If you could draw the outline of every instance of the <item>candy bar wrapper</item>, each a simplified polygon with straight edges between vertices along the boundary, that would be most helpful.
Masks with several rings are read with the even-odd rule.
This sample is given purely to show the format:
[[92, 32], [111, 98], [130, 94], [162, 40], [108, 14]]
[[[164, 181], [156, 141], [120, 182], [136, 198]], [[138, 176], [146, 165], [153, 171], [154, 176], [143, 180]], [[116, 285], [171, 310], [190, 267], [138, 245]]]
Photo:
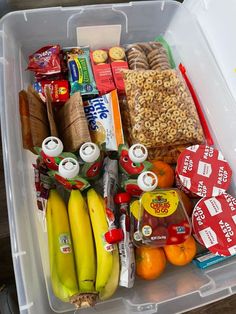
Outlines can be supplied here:
[[91, 62], [97, 88], [99, 92], [99, 95], [103, 95], [110, 92], [116, 88], [114, 82], [110, 62], [109, 64], [108, 53], [106, 50], [99, 49], [101, 50], [95, 50], [90, 53]]
[[67, 60], [69, 72], [69, 79], [71, 87], [71, 94], [74, 94], [75, 92], [79, 92], [83, 95], [94, 95], [98, 94], [90, 62], [90, 53], [88, 47], [81, 48], [72, 48], [70, 52], [67, 52]]
[[114, 201], [114, 196], [116, 195], [118, 187], [118, 164], [117, 160], [112, 160], [108, 157], [106, 157], [104, 161], [104, 173], [103, 178], [104, 194], [103, 192], [105, 202], [107, 219], [109, 226], [109, 228], [114, 227], [116, 227], [115, 222], [115, 209], [116, 209]]
[[130, 288], [132, 288], [134, 284], [135, 276], [135, 262], [134, 249], [133, 244], [131, 240], [130, 233], [127, 229], [127, 224], [126, 222], [127, 218], [127, 214], [122, 214], [120, 217], [120, 226], [123, 231], [124, 235], [124, 239], [120, 242], [118, 243], [120, 258], [121, 267], [120, 274], [120, 280], [119, 285], [123, 287]]

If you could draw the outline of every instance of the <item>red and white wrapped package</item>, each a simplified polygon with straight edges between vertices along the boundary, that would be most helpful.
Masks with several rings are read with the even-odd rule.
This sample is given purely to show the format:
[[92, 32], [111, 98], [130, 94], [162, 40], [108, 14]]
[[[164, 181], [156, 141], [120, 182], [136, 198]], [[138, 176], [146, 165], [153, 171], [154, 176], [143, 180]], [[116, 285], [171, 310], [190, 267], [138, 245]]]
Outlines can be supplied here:
[[108, 57], [108, 52], [104, 49], [98, 49], [100, 50], [95, 50], [91, 52], [90, 53], [90, 57], [94, 76], [96, 83], [97, 88], [99, 92], [99, 95], [103, 95], [108, 93], [115, 89], [115, 85], [112, 73], [111, 65], [110, 65]]
[[121, 60], [119, 61], [111, 62], [111, 67], [115, 84], [116, 88], [118, 92], [118, 94], [125, 94], [125, 87], [124, 82], [122, 69], [123, 70], [129, 69], [127, 61], [123, 61]]
[[199, 242], [203, 244], [213, 253], [218, 255], [229, 256], [236, 254], [236, 199], [232, 196], [226, 193], [214, 197], [204, 198], [199, 201], [196, 205], [193, 212], [192, 218], [192, 222], [194, 233], [196, 238]]
[[231, 183], [232, 171], [228, 163], [224, 158], [221, 152], [214, 148], [206, 145], [195, 145], [187, 148], [181, 153], [177, 161], [176, 174], [176, 183], [179, 189], [183, 190], [187, 194], [192, 197], [208, 197], [220, 195], [226, 191]]
[[69, 84], [67, 80], [43, 80], [39, 82], [35, 82], [33, 85], [34, 89], [38, 92], [43, 102], [46, 102], [46, 98], [45, 93], [46, 87], [49, 87], [50, 92], [52, 97], [52, 101], [55, 102], [60, 103], [64, 103], [68, 100], [70, 96], [69, 89]]

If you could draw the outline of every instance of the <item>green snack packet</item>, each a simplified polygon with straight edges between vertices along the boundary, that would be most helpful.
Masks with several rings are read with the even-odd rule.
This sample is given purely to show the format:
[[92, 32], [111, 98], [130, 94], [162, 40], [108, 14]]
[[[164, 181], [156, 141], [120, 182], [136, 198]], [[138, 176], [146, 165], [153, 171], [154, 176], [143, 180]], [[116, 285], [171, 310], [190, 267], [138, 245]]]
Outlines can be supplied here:
[[166, 49], [169, 61], [170, 64], [172, 69], [176, 68], [176, 65], [174, 61], [171, 49], [169, 45], [166, 40], [165, 40], [163, 36], [159, 36], [155, 38], [156, 43], [157, 42], [160, 42], [165, 49]]
[[89, 47], [83, 47], [81, 48], [71, 48], [71, 50], [67, 52], [67, 60], [69, 72], [69, 79], [71, 87], [71, 94], [74, 94], [75, 92], [79, 92], [83, 95], [94, 95], [98, 94], [90, 62]]

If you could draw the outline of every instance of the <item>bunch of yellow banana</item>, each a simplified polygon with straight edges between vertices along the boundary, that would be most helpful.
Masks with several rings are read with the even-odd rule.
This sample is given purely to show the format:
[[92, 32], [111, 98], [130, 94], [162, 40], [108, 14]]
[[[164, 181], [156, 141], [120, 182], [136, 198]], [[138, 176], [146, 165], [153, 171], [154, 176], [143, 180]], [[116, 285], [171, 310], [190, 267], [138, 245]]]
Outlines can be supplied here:
[[79, 190], [72, 190], [68, 205], [68, 213], [64, 202], [56, 190], [51, 190], [50, 193], [47, 206], [47, 222], [49, 249], [51, 279], [53, 291], [56, 296], [63, 301], [69, 301], [73, 303], [78, 307], [85, 307], [94, 305], [97, 297], [101, 300], [105, 300], [111, 297], [117, 289], [119, 281], [119, 257], [117, 244], [112, 251], [107, 251], [105, 248], [104, 234], [108, 231], [108, 224], [106, 218], [104, 202], [102, 198], [94, 189], [90, 189], [87, 194], [87, 204]]
[[51, 282], [53, 291], [56, 296], [63, 301], [69, 301], [71, 296], [75, 295], [79, 292], [77, 281], [75, 267], [73, 250], [71, 240], [70, 229], [67, 211], [64, 201], [56, 190], [51, 190], [48, 198], [46, 214], [48, 239], [50, 266]]
[[114, 246], [114, 250], [108, 252], [105, 248], [106, 243], [104, 238], [104, 234], [109, 230], [108, 223], [106, 217], [104, 200], [102, 198], [94, 189], [90, 189], [87, 194], [87, 200], [92, 226], [96, 247], [97, 265], [96, 280], [95, 289], [99, 294], [100, 300], [105, 300], [111, 297], [115, 292], [118, 286], [119, 280], [119, 256], [118, 249], [117, 245]]

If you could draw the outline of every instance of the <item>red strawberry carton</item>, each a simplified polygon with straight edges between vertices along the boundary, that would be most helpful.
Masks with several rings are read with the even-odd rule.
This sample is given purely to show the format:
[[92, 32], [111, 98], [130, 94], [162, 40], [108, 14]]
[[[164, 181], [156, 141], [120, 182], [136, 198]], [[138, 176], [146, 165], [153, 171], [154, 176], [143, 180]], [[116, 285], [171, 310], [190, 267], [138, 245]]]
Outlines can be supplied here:
[[202, 198], [196, 205], [193, 212], [192, 218], [192, 222], [194, 234], [195, 238], [208, 249], [214, 254], [218, 255], [229, 256], [236, 254], [236, 199], [232, 196], [226, 193], [213, 197]]
[[187, 194], [191, 197], [208, 197], [220, 195], [226, 191], [231, 183], [232, 171], [228, 163], [224, 158], [221, 152], [214, 148], [210, 146], [204, 145], [195, 145], [189, 147], [182, 152], [179, 157], [177, 161], [176, 174], [176, 183], [179, 189], [183, 190]]

